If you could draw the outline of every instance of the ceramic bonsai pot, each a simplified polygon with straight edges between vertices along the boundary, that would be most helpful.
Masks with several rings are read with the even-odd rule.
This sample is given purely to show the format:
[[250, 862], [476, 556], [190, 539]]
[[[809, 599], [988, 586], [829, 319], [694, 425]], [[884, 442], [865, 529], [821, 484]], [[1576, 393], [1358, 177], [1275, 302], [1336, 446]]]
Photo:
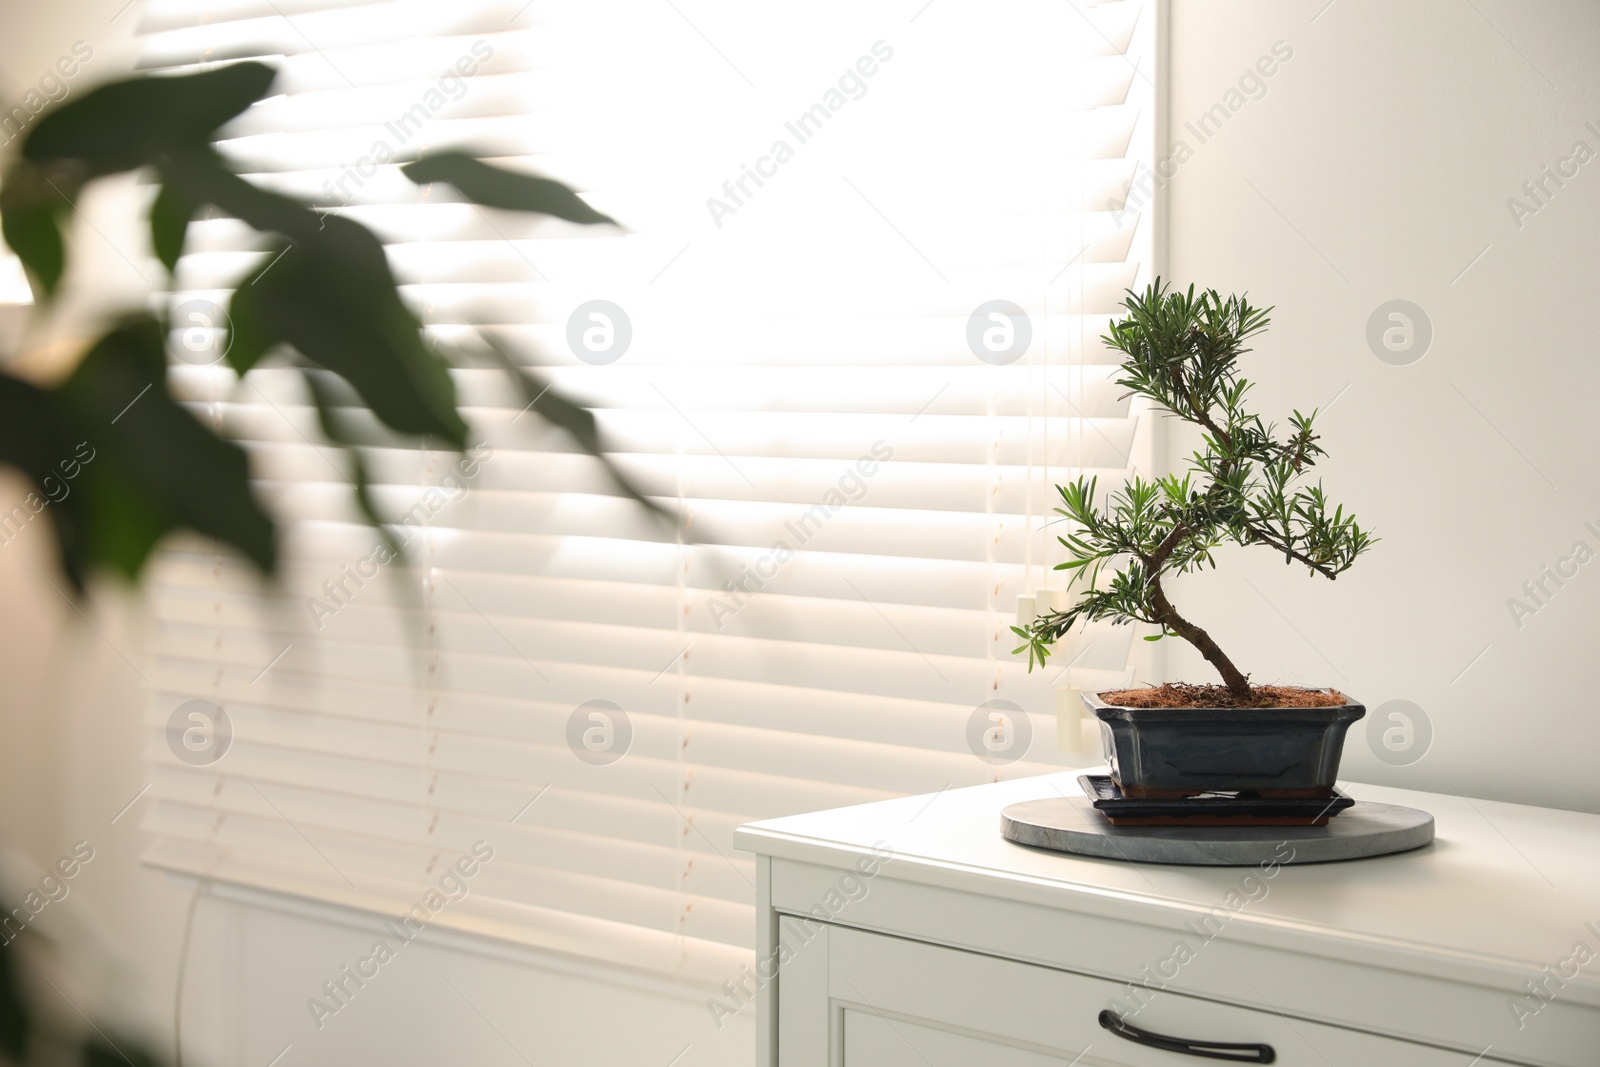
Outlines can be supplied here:
[[1332, 796], [1347, 728], [1366, 713], [1363, 705], [1350, 701], [1336, 706], [1299, 708], [1133, 708], [1110, 705], [1094, 693], [1084, 692], [1081, 699], [1100, 721], [1105, 753], [1114, 779], [1125, 796], [1139, 798], [1192, 796], [1211, 791], [1252, 791], [1264, 797], [1317, 797]]

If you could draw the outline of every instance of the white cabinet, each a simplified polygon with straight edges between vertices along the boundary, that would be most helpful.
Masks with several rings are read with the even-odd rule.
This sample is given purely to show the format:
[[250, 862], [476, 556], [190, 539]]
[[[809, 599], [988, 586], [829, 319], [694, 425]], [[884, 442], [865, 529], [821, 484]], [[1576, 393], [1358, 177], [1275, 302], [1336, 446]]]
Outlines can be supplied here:
[[[1032, 850], [999, 838], [999, 810], [1014, 801], [1077, 791], [1066, 774], [756, 823], [739, 831], [740, 846], [758, 854], [762, 911], [759, 954], [762, 1067], [1154, 1067], [1234, 1061], [1329, 1067], [1464, 1067], [1508, 1063], [1558, 1067], [1595, 1067], [1600, 1055], [1600, 818], [1595, 816], [1361, 786], [1346, 787], [1364, 798], [1425, 808], [1437, 817], [1438, 843], [1413, 853], [1359, 862], [1275, 869], [1138, 866]], [[1103, 1012], [1137, 1031], [1124, 1037], [1101, 1025]], [[1567, 963], [1580, 942], [1597, 953], [1590, 964]], [[1543, 981], [1541, 997], [1523, 985]]]
[[[832, 925], [779, 969], [779, 1062], [857, 1067], [1045, 1067], [1077, 1062], [1085, 1067], [1158, 1067], [1191, 1057], [1119, 1038], [1097, 1022], [1100, 1012], [1124, 994], [1118, 982]], [[1162, 991], [1126, 1020], [1145, 1032], [1184, 1040], [1247, 1062], [1360, 1064], [1369, 1067], [1462, 1067], [1458, 1053]], [[1256, 1050], [1217, 1049], [1218, 1042], [1262, 1046]]]

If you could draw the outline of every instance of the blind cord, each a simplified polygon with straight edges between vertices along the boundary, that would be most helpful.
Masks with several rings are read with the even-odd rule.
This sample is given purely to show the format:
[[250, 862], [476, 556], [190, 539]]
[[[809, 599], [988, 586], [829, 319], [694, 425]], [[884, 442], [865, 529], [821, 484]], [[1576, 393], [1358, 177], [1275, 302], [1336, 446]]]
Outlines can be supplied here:
[[189, 951], [198, 904], [205, 885], [204, 880], [197, 880], [187, 911], [180, 943], [180, 950], [175, 984], [173, 1022], [173, 1049], [174, 1067], [183, 1067], [183, 1050], [181, 1026], [182, 1001]]

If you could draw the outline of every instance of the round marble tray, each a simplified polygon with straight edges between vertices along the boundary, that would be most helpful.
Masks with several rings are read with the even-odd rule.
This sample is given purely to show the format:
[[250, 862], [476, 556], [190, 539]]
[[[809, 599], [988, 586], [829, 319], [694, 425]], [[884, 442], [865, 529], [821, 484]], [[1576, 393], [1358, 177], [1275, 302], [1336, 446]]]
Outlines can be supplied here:
[[1188, 865], [1247, 866], [1268, 862], [1298, 864], [1359, 859], [1405, 851], [1426, 845], [1434, 839], [1434, 819], [1429, 813], [1407, 807], [1359, 801], [1321, 827], [1263, 826], [1216, 827], [1114, 826], [1082, 797], [1056, 797], [1011, 804], [1001, 812], [1001, 835], [1018, 843], [1064, 852], [1119, 860]]

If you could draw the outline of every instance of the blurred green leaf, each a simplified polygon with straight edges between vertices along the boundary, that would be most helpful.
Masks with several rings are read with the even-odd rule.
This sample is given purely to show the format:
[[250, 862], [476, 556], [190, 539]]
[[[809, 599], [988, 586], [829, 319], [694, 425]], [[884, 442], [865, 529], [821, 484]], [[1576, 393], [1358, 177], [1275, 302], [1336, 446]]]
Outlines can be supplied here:
[[121, 1038], [115, 1043], [97, 1029], [96, 1034], [85, 1038], [82, 1048], [82, 1067], [158, 1067], [159, 1062], [148, 1052], [125, 1038]]
[[95, 173], [107, 173], [151, 163], [169, 150], [206, 144], [215, 130], [266, 94], [276, 73], [270, 66], [246, 61], [195, 74], [171, 76], [139, 76], [103, 85], [48, 111], [27, 134], [22, 155], [29, 160], [74, 159], [87, 163]]
[[532, 371], [518, 363], [515, 357], [497, 338], [485, 332], [483, 336], [491, 355], [510, 375], [530, 407], [548, 421], [569, 433], [587, 453], [599, 461], [611, 479], [626, 496], [640, 504], [655, 518], [669, 525], [675, 525], [677, 520], [655, 501], [649, 498], [620, 470], [606, 453], [593, 413], [563, 396]]
[[[247, 459], [241, 448], [219, 438], [173, 399], [166, 386], [163, 326], [145, 316], [111, 331], [94, 346], [59, 392], [79, 424], [106, 442], [95, 462], [85, 468], [92, 512], [98, 522], [112, 521], [112, 527], [95, 533], [95, 548], [125, 573], [136, 573], [167, 522], [179, 523], [239, 549], [266, 572], [273, 572], [278, 554], [273, 524], [251, 491]], [[111, 472], [122, 472], [122, 483], [135, 500], [120, 499], [104, 487]]]
[[[263, 318], [263, 309], [253, 284], [260, 274], [256, 274], [235, 290], [228, 308], [229, 345], [226, 351], [226, 360], [241, 377], [250, 371], [279, 341], [279, 337], [272, 333]], [[290, 248], [286, 242], [268, 248], [268, 265]]]
[[19, 975], [13, 965], [20, 954], [0, 951], [0, 1047], [12, 1061], [21, 1062], [27, 1045], [31, 1022]]
[[320, 231], [284, 248], [276, 258], [270, 259], [235, 291], [229, 313], [236, 334], [228, 359], [243, 374], [269, 346], [281, 342], [293, 345], [305, 358], [344, 377], [385, 425], [402, 434], [431, 435], [461, 449], [465, 444], [467, 426], [455, 409], [455, 389], [445, 360], [425, 343], [417, 320], [401, 301], [381, 244], [368, 230], [345, 218], [327, 217]]
[[151, 208], [150, 219], [152, 242], [155, 252], [169, 273], [173, 272], [182, 253], [189, 224], [201, 205], [188, 196], [181, 185], [164, 180], [161, 189]]
[[331, 441], [344, 447], [352, 462], [352, 483], [358, 507], [368, 522], [380, 535], [391, 552], [398, 558], [405, 558], [402, 547], [378, 511], [372, 498], [370, 478], [358, 445], [338, 415], [336, 398], [315, 371], [308, 371], [303, 376], [314, 402], [323, 434]]
[[135, 581], [161, 539], [176, 528], [172, 515], [152, 494], [141, 491], [136, 472], [117, 462], [115, 454], [101, 449], [93, 463], [84, 466], [71, 500], [82, 517], [88, 554], [94, 563], [107, 567], [130, 581]]
[[71, 198], [80, 190], [81, 183], [75, 171], [65, 167], [53, 173], [25, 160], [19, 160], [12, 165], [0, 190], [0, 228], [7, 244], [17, 255], [29, 273], [31, 282], [41, 303], [54, 295], [65, 269], [65, 244], [63, 234], [63, 218], [72, 208]]
[[[198, 74], [138, 76], [97, 88], [54, 107], [32, 126], [0, 192], [3, 236], [24, 262], [40, 301], [56, 291], [67, 268], [63, 222], [85, 182], [98, 176], [153, 164], [162, 183], [148, 218], [152, 245], [169, 273], [175, 270], [191, 223], [207, 205], [265, 234], [283, 238], [231, 296], [228, 361], [242, 375], [278, 346], [292, 348], [303, 362], [325, 434], [348, 452], [358, 507], [398, 552], [392, 535], [377, 513], [360, 444], [343, 427], [326, 371], [343, 379], [383, 425], [402, 435], [430, 437], [459, 449], [466, 445], [467, 425], [458, 411], [450, 367], [401, 298], [381, 241], [364, 227], [251, 183], [232, 171], [212, 145], [217, 129], [269, 92], [275, 71], [259, 62], [237, 62]], [[64, 385], [54, 390], [0, 386], [0, 462], [14, 463], [38, 484], [82, 442], [92, 443], [98, 459], [83, 465], [70, 491], [51, 495], [50, 510], [68, 577], [81, 589], [88, 567], [98, 562], [136, 578], [165, 533], [185, 526], [235, 546], [269, 572], [276, 562], [275, 529], [251, 492], [245, 453], [189, 414], [167, 390], [163, 325], [148, 316], [118, 326], [99, 341]], [[506, 210], [540, 213], [582, 224], [612, 223], [561, 182], [491, 166], [456, 151], [419, 159], [403, 170], [416, 183], [446, 182], [471, 202]], [[668, 523], [673, 519], [631, 484], [604, 453], [594, 415], [508, 362], [530, 405], [600, 461], [623, 491]]]
[[[75, 588], [82, 588], [90, 552], [83, 540], [85, 522], [73, 493], [69, 491], [67, 471], [82, 471], [77, 463], [80, 439], [73, 440], [71, 420], [54, 395], [25, 382], [6, 376], [0, 376], [0, 461], [18, 467], [31, 481], [42, 498], [53, 501], [49, 523], [53, 527], [63, 570]], [[27, 508], [26, 500], [18, 506]]]
[[483, 206], [544, 214], [581, 224], [615, 223], [613, 219], [593, 209], [567, 186], [554, 180], [498, 168], [460, 152], [445, 152], [424, 157], [401, 168], [408, 178], [419, 185], [437, 182], [448, 183], [468, 200]]
[[181, 187], [186, 197], [198, 204], [211, 204], [260, 231], [278, 233], [294, 241], [313, 240], [324, 230], [323, 216], [303, 203], [256, 186], [231, 171], [219, 155], [208, 145], [175, 150], [167, 156], [162, 168], [164, 180]]

